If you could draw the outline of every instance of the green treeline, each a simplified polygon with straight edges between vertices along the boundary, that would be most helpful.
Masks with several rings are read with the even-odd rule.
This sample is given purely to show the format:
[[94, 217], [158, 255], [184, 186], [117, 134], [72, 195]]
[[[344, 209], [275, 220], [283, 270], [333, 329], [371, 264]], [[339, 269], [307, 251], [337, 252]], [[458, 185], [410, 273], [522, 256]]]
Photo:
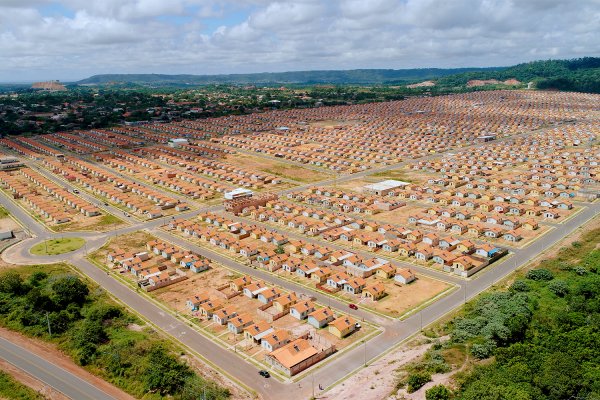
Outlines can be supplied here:
[[197, 399], [204, 395], [209, 399], [225, 399], [229, 397], [229, 391], [197, 375], [175, 352], [172, 343], [162, 340], [152, 330], [140, 328], [133, 329], [134, 324], [139, 321], [120, 307], [111, 302], [101, 290], [92, 288], [77, 276], [68, 272], [68, 268], [55, 268], [47, 272], [48, 267], [29, 267], [0, 274], [0, 324], [7, 328], [54, 342], [77, 362], [92, 372], [138, 398], [157, 399], [173, 395], [178, 399]]
[[523, 83], [534, 82], [537, 89], [551, 89], [569, 91], [600, 93], [600, 58], [587, 57], [571, 60], [553, 60], [537, 61], [520, 64], [502, 70], [469, 72], [442, 77], [437, 80], [438, 84], [443, 87], [463, 86], [470, 80], [477, 80], [496, 79], [502, 81], [513, 78]]
[[[421, 361], [407, 368], [407, 375], [400, 385], [405, 385], [410, 392], [416, 390], [431, 380], [431, 374], [450, 371], [449, 355], [456, 354], [457, 348], [464, 353], [455, 367], [460, 370], [460, 364], [470, 365], [454, 375], [454, 392], [440, 384], [426, 391], [426, 399], [431, 400], [453, 399], [474, 400], [555, 400], [570, 399], [593, 400], [600, 399], [600, 250], [596, 246], [600, 238], [600, 228], [583, 236], [582, 240], [562, 249], [556, 258], [544, 260], [536, 268], [520, 274], [507, 290], [486, 293], [468, 304], [461, 316], [456, 317], [443, 327], [441, 334], [449, 334], [449, 341], [436, 343]], [[472, 364], [463, 363], [466, 357]]]

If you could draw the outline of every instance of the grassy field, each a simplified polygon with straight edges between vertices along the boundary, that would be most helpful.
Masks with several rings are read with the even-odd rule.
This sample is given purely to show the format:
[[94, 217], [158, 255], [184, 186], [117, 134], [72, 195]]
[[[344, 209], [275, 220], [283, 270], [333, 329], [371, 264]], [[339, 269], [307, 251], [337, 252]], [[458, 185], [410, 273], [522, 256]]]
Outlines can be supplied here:
[[106, 231], [108, 230], [124, 224], [123, 220], [111, 214], [104, 214], [104, 215], [91, 218], [91, 219], [81, 217], [76, 221], [53, 226], [52, 229], [57, 232], [70, 231]]
[[63, 238], [61, 239], [54, 239], [45, 241], [34, 246], [30, 249], [31, 254], [38, 255], [55, 255], [62, 254], [77, 250], [83, 246], [86, 240], [79, 238]]
[[33, 390], [17, 381], [10, 375], [4, 372], [0, 371], [0, 398], [10, 400], [41, 400], [45, 398]]

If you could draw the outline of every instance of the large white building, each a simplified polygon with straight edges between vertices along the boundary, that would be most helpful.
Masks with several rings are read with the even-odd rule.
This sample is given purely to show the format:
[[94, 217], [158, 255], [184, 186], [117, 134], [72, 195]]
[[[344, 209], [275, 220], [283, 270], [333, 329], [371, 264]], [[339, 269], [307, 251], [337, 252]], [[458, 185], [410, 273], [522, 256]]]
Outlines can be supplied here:
[[387, 195], [391, 191], [395, 189], [410, 185], [410, 183], [396, 180], [387, 180], [373, 184], [364, 186], [363, 188], [365, 191], [379, 195]]
[[226, 200], [232, 200], [240, 198], [251, 197], [254, 193], [250, 190], [242, 188], [238, 188], [228, 192], [225, 192], [224, 196]]

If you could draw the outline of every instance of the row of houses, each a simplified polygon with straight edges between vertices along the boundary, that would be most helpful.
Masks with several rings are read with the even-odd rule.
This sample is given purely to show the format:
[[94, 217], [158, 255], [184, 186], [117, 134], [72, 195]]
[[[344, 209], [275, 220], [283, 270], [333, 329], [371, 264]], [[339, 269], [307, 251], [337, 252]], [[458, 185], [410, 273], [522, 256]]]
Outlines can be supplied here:
[[63, 175], [67, 179], [78, 183], [95, 194], [107, 199], [113, 203], [120, 204], [127, 208], [132, 212], [151, 218], [156, 218], [162, 216], [164, 210], [175, 208], [177, 212], [188, 209], [187, 204], [181, 203], [176, 199], [146, 186], [139, 184], [132, 180], [120, 177], [85, 161], [71, 157], [66, 157], [63, 162], [58, 163], [52, 160], [42, 160], [46, 165], [52, 168], [53, 172]]
[[127, 252], [121, 249], [117, 249], [107, 254], [107, 262], [109, 266], [120, 268], [124, 271], [129, 272], [135, 277], [139, 286], [147, 291], [151, 291], [180, 282], [189, 278], [184, 270], [189, 270], [195, 273], [201, 273], [211, 268], [211, 261], [199, 255], [158, 240], [154, 240], [146, 244], [146, 251], [132, 252]]

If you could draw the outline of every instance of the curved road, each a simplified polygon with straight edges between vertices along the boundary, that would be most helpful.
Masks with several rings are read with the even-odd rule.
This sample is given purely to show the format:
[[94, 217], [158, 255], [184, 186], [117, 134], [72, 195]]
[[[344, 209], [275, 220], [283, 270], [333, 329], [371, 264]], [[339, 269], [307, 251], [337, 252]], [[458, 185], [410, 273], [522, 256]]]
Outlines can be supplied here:
[[[6, 250], [1, 256], [8, 262], [19, 264], [50, 263], [64, 260], [74, 265], [114, 296], [140, 314], [154, 325], [240, 382], [254, 390], [266, 399], [285, 398], [290, 400], [310, 398], [313, 384], [328, 387], [363, 366], [365, 362], [383, 354], [416, 333], [423, 327], [433, 322], [491, 286], [496, 282], [543, 253], [561, 239], [600, 213], [600, 203], [589, 204], [567, 221], [556, 226], [540, 238], [521, 249], [515, 250], [512, 256], [475, 275], [472, 280], [444, 279], [455, 283], [457, 289], [402, 321], [377, 316], [362, 310], [349, 311], [345, 303], [289, 281], [283, 280], [262, 270], [255, 270], [213, 251], [161, 230], [157, 229], [171, 219], [163, 218], [147, 222], [134, 222], [129, 226], [107, 233], [92, 232], [56, 234], [41, 225], [13, 201], [2, 193], [0, 197], [0, 203], [36, 237], [18, 244]], [[343, 352], [322, 363], [295, 383], [259, 378], [256, 366], [244, 361], [230, 349], [222, 347], [203, 334], [191, 328], [186, 324], [86, 260], [85, 254], [100, 247], [111, 237], [136, 231], [141, 229], [149, 230], [157, 237], [205, 255], [226, 266], [277, 284], [287, 289], [316, 296], [318, 301], [349, 312], [355, 316], [380, 325], [384, 332], [364, 344]], [[69, 254], [56, 256], [32, 256], [28, 250], [34, 243], [59, 236], [79, 236], [85, 238], [87, 242], [85, 247]], [[102, 397], [83, 397], [66, 393], [69, 377], [57, 367], [50, 365], [51, 369], [60, 379], [46, 383], [73, 398], [106, 398]], [[32, 370], [34, 376], [48, 378], [43, 370], [33, 370], [31, 364], [48, 367], [41, 359], [30, 358], [13, 360], [19, 368]], [[221, 210], [221, 206], [212, 206], [197, 210], [183, 213], [176, 218], [190, 218], [201, 212]], [[376, 172], [375, 169], [341, 178], [345, 180]], [[0, 352], [0, 358], [10, 357], [10, 353]], [[380, 170], [394, 169], [400, 165], [391, 165]], [[333, 180], [309, 185], [333, 183]], [[92, 389], [86, 388], [87, 395], [92, 395]], [[13, 353], [20, 354], [20, 350], [12, 348]], [[6, 347], [0, 343], [0, 350]]]

